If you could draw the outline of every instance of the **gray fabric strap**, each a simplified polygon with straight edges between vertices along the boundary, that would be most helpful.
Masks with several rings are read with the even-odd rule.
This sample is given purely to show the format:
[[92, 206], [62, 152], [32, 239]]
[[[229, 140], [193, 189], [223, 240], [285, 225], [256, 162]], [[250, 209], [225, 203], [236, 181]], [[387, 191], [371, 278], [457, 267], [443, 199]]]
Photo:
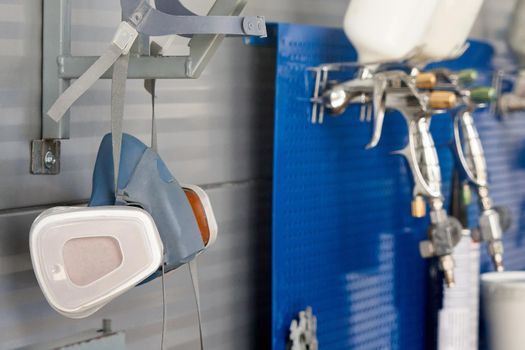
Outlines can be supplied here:
[[167, 326], [167, 309], [166, 296], [165, 275], [165, 263], [162, 263], [162, 274], [161, 278], [162, 298], [162, 306], [163, 304], [162, 313], [162, 321], [161, 342], [161, 350], [165, 350], [165, 342]]
[[121, 22], [110, 45], [103, 55], [99, 57], [91, 67], [83, 74], [67, 89], [63, 92], [51, 107], [47, 113], [52, 119], [58, 122], [72, 105], [77, 100], [113, 65], [121, 55], [126, 55], [139, 34], [135, 28], [126, 22]]
[[264, 18], [253, 16], [246, 17], [224, 16], [180, 16], [170, 15], [153, 9], [144, 16], [144, 20], [136, 24], [138, 32], [151, 36], [176, 35], [213, 34], [245, 36], [267, 36]]
[[200, 348], [202, 350], [204, 350], [203, 333], [201, 313], [200, 293], [199, 289], [198, 274], [197, 258], [196, 257], [188, 263], [189, 270], [191, 278], [193, 285], [194, 294], [197, 308], [197, 312], [199, 328]]
[[[202, 321], [201, 314], [200, 291], [199, 291], [197, 258], [197, 256], [187, 264], [192, 282], [193, 290], [196, 303], [198, 320], [199, 333], [200, 349], [204, 350]], [[155, 111], [156, 87], [156, 80], [151, 79], [145, 80], [144, 85], [145, 89], [151, 94], [152, 111], [151, 147], [156, 153], [158, 148], [157, 139], [157, 131]], [[161, 349], [164, 349], [164, 343], [166, 328], [165, 324], [166, 322], [166, 306], [164, 284], [164, 265], [163, 268], [163, 276], [162, 274], [163, 282], [163, 326], [161, 342]]]
[[111, 100], [111, 121], [112, 143], [113, 154], [114, 176], [115, 194], [117, 197], [118, 189], [118, 180], [120, 160], [121, 150], [123, 121], [126, 90], [126, 85], [129, 61], [129, 54], [119, 56], [115, 63], [112, 77]]
[[151, 97], [152, 116], [151, 133], [151, 149], [158, 153], [157, 131], [156, 116], [155, 112], [156, 92], [156, 79], [147, 79], [144, 83], [145, 89], [150, 93]]
[[58, 122], [72, 105], [77, 100], [109, 69], [122, 54], [122, 49], [115, 44], [111, 44], [108, 49], [97, 61], [58, 98], [47, 113], [52, 119]]

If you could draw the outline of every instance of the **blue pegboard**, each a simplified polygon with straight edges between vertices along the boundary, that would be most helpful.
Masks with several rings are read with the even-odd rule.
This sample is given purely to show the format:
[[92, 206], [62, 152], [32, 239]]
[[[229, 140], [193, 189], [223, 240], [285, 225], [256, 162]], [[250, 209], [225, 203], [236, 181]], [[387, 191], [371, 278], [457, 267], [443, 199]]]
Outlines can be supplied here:
[[[311, 305], [318, 319], [318, 336], [321, 349], [424, 349], [428, 277], [426, 261], [419, 257], [418, 242], [425, 238], [428, 219], [413, 219], [410, 214], [412, 182], [408, 167], [402, 158], [390, 154], [404, 145], [407, 139], [406, 124], [399, 114], [389, 114], [386, 118], [381, 142], [377, 148], [365, 152], [364, 147], [371, 135], [371, 125], [359, 122], [358, 108], [352, 108], [338, 118], [326, 117], [323, 125], [310, 124], [311, 76], [306, 72], [307, 68], [328, 62], [355, 61], [356, 53], [341, 30], [279, 23], [276, 30], [277, 56], [273, 204], [273, 265], [272, 342], [274, 350], [284, 350], [290, 322], [300, 311]], [[501, 124], [486, 112], [477, 116], [492, 176], [494, 197], [497, 202], [511, 205], [516, 216], [525, 209], [525, 149], [522, 140], [525, 133], [525, 118], [515, 118]], [[444, 115], [433, 118], [431, 129], [441, 162], [444, 194], [449, 194], [454, 159], [449, 146], [452, 138], [451, 116]], [[489, 69], [492, 50], [488, 45], [473, 42], [467, 54], [459, 60], [447, 63], [450, 68], [470, 67]], [[518, 254], [523, 237], [511, 234], [506, 240], [508, 266], [515, 269], [525, 267], [525, 254]]]

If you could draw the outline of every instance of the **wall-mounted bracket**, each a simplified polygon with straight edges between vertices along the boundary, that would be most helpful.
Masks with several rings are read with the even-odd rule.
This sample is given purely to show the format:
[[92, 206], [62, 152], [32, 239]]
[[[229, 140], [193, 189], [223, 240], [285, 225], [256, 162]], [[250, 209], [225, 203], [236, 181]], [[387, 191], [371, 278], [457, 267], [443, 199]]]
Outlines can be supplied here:
[[[71, 55], [71, 0], [42, 0], [43, 16], [43, 52], [42, 101], [42, 139], [33, 141], [33, 145], [48, 144], [49, 140], [69, 139], [69, 112], [58, 123], [51, 119], [46, 113], [57, 99], [69, 86], [71, 80], [79, 78], [95, 61], [98, 57], [83, 57]], [[131, 54], [128, 78], [133, 79], [193, 79], [199, 77], [224, 38], [224, 34], [205, 35], [201, 34], [192, 36], [189, 43], [189, 55], [168, 57], [162, 56], [150, 56], [149, 37], [141, 34], [140, 38], [135, 44]], [[216, 0], [207, 16], [238, 16], [246, 5], [247, 0]], [[41, 162], [37, 158], [32, 157], [31, 169], [33, 174], [50, 174], [59, 172], [59, 167], [52, 167], [55, 172], [39, 171]], [[111, 78], [111, 68], [101, 77], [105, 79]], [[59, 152], [56, 156], [57, 165], [60, 163]], [[250, 25], [249, 20], [246, 25]]]

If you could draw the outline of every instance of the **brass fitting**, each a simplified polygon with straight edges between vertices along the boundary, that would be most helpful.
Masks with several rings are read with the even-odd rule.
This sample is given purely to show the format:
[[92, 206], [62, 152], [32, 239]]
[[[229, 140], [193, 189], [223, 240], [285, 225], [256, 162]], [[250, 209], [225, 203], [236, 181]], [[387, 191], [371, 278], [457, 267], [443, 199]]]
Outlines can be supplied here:
[[455, 263], [453, 257], [450, 255], [444, 255], [439, 258], [439, 261], [440, 267], [443, 272], [445, 281], [448, 287], [451, 288], [455, 286], [455, 279], [454, 275]]
[[416, 87], [419, 89], [433, 89], [437, 82], [437, 78], [435, 74], [433, 73], [421, 73], [416, 76]]
[[453, 92], [445, 91], [434, 91], [430, 93], [429, 104], [431, 109], [450, 109], [456, 106], [457, 102], [457, 97]]
[[419, 195], [418, 195], [413, 198], [413, 199], [411, 203], [411, 212], [413, 217], [417, 218], [421, 218], [426, 216], [426, 205], [425, 201], [423, 197]]

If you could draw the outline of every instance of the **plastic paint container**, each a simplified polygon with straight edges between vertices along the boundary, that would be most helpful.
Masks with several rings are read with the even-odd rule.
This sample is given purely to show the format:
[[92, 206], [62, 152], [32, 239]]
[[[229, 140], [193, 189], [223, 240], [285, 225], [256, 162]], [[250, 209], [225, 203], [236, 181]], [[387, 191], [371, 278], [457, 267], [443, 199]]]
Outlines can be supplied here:
[[427, 31], [420, 44], [422, 48], [421, 57], [425, 59], [435, 61], [445, 59], [460, 51], [464, 44], [472, 28], [482, 6], [484, 0], [440, 0], [440, 1], [431, 20]]
[[492, 272], [481, 275], [482, 295], [482, 306], [483, 316], [489, 349], [508, 350], [523, 350], [525, 345], [525, 332], [523, 328], [525, 324], [525, 272]]
[[443, 0], [351, 0], [344, 21], [344, 31], [357, 50], [359, 62], [363, 64], [385, 61], [394, 61], [404, 58], [420, 44], [424, 35], [427, 31], [429, 22], [434, 14], [437, 4]]

